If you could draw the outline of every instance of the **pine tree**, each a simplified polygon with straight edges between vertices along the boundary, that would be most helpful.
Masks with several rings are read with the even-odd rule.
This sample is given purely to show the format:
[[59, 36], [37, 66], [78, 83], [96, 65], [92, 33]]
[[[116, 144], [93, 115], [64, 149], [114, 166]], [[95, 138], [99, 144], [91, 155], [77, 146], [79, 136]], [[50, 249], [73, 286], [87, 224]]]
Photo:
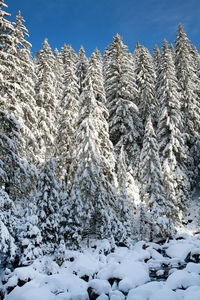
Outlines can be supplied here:
[[74, 138], [74, 134], [76, 130], [77, 123], [77, 119], [79, 108], [79, 91], [78, 80], [75, 73], [74, 50], [70, 47], [64, 46], [62, 51], [64, 66], [64, 88], [63, 97], [60, 103], [60, 115], [56, 140], [56, 148], [55, 153], [57, 160], [57, 178], [61, 180], [65, 179], [66, 183], [69, 178], [69, 169], [73, 155]]
[[172, 58], [172, 60], [175, 61], [175, 50], [173, 44], [171, 44], [170, 43], [169, 48]]
[[[1, 66], [0, 71], [1, 76], [0, 77], [0, 83], [1, 87], [0, 94], [1, 98], [0, 105], [0, 109], [6, 110], [10, 114], [14, 108], [15, 109], [16, 102], [15, 93], [19, 88], [17, 84], [15, 84], [16, 76], [16, 55], [15, 57], [16, 52], [15, 41], [13, 37], [14, 28], [10, 21], [4, 18], [10, 16], [10, 14], [3, 11], [2, 8], [8, 8], [4, 1], [0, 1], [0, 62]], [[12, 72], [9, 71], [12, 70]], [[20, 109], [20, 107], [17, 108]]]
[[130, 199], [128, 198], [127, 191], [127, 177], [128, 170], [125, 159], [124, 151], [122, 146], [118, 160], [117, 169], [118, 186], [119, 212], [120, 220], [124, 225], [126, 229], [126, 234], [125, 239], [121, 239], [126, 241], [127, 237], [127, 234], [130, 238], [132, 229], [131, 226], [131, 218], [129, 209], [131, 206]]
[[40, 229], [38, 227], [38, 222], [37, 209], [33, 199], [31, 199], [32, 202], [30, 203], [25, 215], [21, 220], [19, 225], [18, 226], [18, 237], [20, 248], [21, 253], [20, 258], [20, 264], [22, 265], [26, 265], [32, 263], [34, 260], [43, 255], [42, 246], [41, 248], [42, 242], [42, 238]]
[[49, 158], [54, 150], [54, 141], [56, 133], [57, 123], [56, 109], [57, 105], [57, 101], [55, 92], [56, 88], [55, 86], [56, 78], [54, 72], [55, 60], [48, 42], [46, 38], [43, 44], [43, 48], [40, 52], [37, 69], [36, 76], [37, 74], [37, 80], [35, 89], [36, 91], [36, 101], [38, 108], [38, 133], [37, 137], [40, 153], [39, 152], [39, 159], [41, 164], [44, 160], [46, 154]]
[[137, 70], [139, 58], [141, 49], [141, 46], [139, 42], [137, 42], [134, 48], [133, 57], [135, 63], [135, 67]]
[[158, 73], [158, 81], [156, 89], [157, 91], [157, 97], [160, 108], [158, 123], [158, 133], [159, 149], [163, 173], [164, 184], [167, 201], [170, 203], [169, 208], [175, 221], [179, 219], [178, 214], [183, 208], [187, 199], [189, 187], [188, 184], [188, 179], [186, 175], [185, 162], [187, 158], [187, 150], [182, 132], [183, 128], [182, 118], [182, 114], [180, 110], [181, 105], [180, 100], [180, 95], [178, 91], [178, 84], [175, 72], [175, 67], [165, 39], [164, 41], [161, 56], [161, 61]]
[[58, 102], [60, 102], [63, 96], [63, 91], [64, 85], [63, 87], [64, 73], [64, 69], [63, 65], [62, 56], [60, 52], [59, 54], [57, 47], [54, 52], [54, 56], [55, 60], [54, 59], [55, 64], [54, 67], [54, 71], [56, 79], [55, 91], [56, 97]]
[[[188, 167], [190, 174], [191, 179], [195, 178], [194, 172], [199, 162], [199, 157], [200, 117], [199, 93], [199, 89], [200, 83], [197, 74], [194, 61], [191, 52], [191, 46], [181, 24], [179, 24], [177, 34], [177, 38], [175, 42], [175, 48], [176, 56], [175, 60], [176, 72], [181, 93], [181, 109], [183, 116], [184, 130], [187, 135], [187, 144], [189, 148], [190, 153], [190, 157]], [[192, 161], [196, 157], [198, 161]]]
[[98, 49], [96, 49], [92, 54], [90, 59], [87, 73], [86, 77], [90, 77], [91, 79], [93, 91], [94, 95], [96, 99], [97, 100], [104, 103], [106, 102], [106, 98], [105, 94], [103, 78], [103, 68], [101, 55]]
[[[170, 215], [168, 210], [168, 206], [170, 206], [169, 200], [165, 196], [163, 179], [162, 174], [162, 170], [160, 162], [157, 138], [155, 134], [151, 119], [151, 116], [149, 116], [146, 123], [145, 133], [144, 135], [143, 146], [140, 157], [140, 163], [139, 167], [140, 171], [140, 197], [142, 202], [143, 214], [147, 214], [147, 216], [141, 220], [142, 228], [142, 233], [146, 235], [141, 237], [143, 239], [154, 240], [157, 238], [162, 238], [167, 237], [171, 235], [172, 229], [170, 222]], [[145, 224], [144, 220], [148, 220], [149, 221]]]
[[53, 252], [56, 246], [59, 241], [59, 217], [60, 219], [59, 210], [60, 204], [59, 191], [59, 187], [56, 181], [55, 176], [55, 163], [53, 158], [49, 159], [51, 160], [45, 162], [39, 176], [38, 187], [36, 197], [38, 221], [38, 225], [41, 231], [41, 235], [43, 240], [43, 251], [48, 254]]
[[24, 181], [25, 181], [27, 175], [27, 171], [26, 166], [21, 160], [19, 156], [21, 141], [19, 131], [20, 129], [16, 120], [11, 116], [0, 110], [0, 188], [5, 190], [11, 199], [18, 199], [22, 198], [25, 193]]
[[18, 215], [17, 211], [17, 207], [15, 203], [3, 189], [0, 189], [0, 219], [3, 223], [4, 225], [7, 229], [9, 233], [12, 237], [15, 237], [16, 232], [16, 228], [18, 220], [17, 219]]
[[[13, 35], [15, 39], [16, 49], [17, 49], [16, 56], [17, 57], [16, 64], [17, 72], [15, 80], [15, 83], [18, 84], [19, 88], [15, 94], [18, 105], [21, 109], [19, 112], [17, 109], [17, 105], [13, 111], [14, 116], [16, 117], [18, 121], [20, 126], [20, 130], [23, 141], [23, 153], [20, 154], [24, 159], [28, 159], [28, 161], [33, 163], [37, 163], [36, 156], [35, 154], [38, 152], [38, 148], [36, 139], [37, 121], [37, 114], [34, 87], [35, 89], [35, 72], [30, 50], [31, 44], [25, 39], [29, 37], [28, 31], [24, 24], [24, 20], [20, 11], [16, 17], [15, 28]], [[32, 172], [35, 172], [32, 165]]]
[[71, 169], [73, 176], [72, 186], [70, 194], [70, 211], [68, 219], [69, 223], [70, 244], [77, 248], [82, 238], [88, 238], [93, 237], [102, 239], [107, 238], [112, 241], [115, 238], [124, 237], [124, 233], [125, 229], [118, 218], [115, 211], [117, 207], [116, 203], [117, 197], [115, 190], [115, 176], [114, 174], [115, 160], [112, 153], [112, 145], [109, 139], [108, 132], [108, 126], [105, 119], [106, 111], [104, 105], [96, 102], [92, 89], [91, 80], [85, 84], [85, 88], [80, 100], [81, 105], [81, 109], [78, 121], [78, 128], [76, 132], [75, 149], [76, 158], [71, 165]]
[[10, 263], [14, 262], [16, 255], [17, 247], [16, 247], [14, 239], [10, 234], [7, 228], [1, 220], [0, 218], [0, 239], [1, 241], [0, 246], [1, 260], [1, 264], [7, 266], [7, 264], [10, 265]]
[[79, 93], [81, 94], [83, 90], [83, 83], [85, 79], [88, 67], [88, 60], [85, 55], [85, 52], [83, 46], [81, 46], [81, 47], [78, 54], [78, 60], [76, 68], [77, 68], [76, 73], [76, 75], [78, 79], [79, 89]]
[[134, 169], [137, 165], [137, 162], [140, 150], [142, 126], [139, 116], [138, 108], [136, 105], [137, 91], [134, 78], [134, 72], [131, 62], [127, 53], [127, 47], [123, 44], [120, 36], [116, 35], [113, 40], [113, 41], [108, 47], [104, 55], [104, 66], [105, 88], [107, 101], [107, 105], [109, 112], [109, 118], [110, 138], [118, 155], [123, 144], [126, 157], [127, 165], [131, 164]]
[[140, 103], [138, 105], [140, 111], [140, 115], [143, 123], [145, 127], [145, 122], [149, 114], [153, 115], [152, 116], [152, 121], [155, 122], [155, 113], [157, 108], [157, 104], [155, 100], [155, 84], [156, 76], [152, 58], [148, 50], [143, 46], [140, 50], [136, 72], [136, 82], [138, 87]]
[[153, 58], [155, 71], [157, 72], [157, 70], [159, 63], [160, 55], [160, 51], [157, 45], [155, 45], [153, 51]]

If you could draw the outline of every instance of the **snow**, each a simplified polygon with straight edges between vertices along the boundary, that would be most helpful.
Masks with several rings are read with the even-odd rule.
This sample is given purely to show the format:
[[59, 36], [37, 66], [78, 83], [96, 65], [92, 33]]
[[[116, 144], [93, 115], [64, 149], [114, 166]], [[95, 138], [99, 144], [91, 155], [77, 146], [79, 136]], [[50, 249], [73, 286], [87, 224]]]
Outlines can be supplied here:
[[[123, 247], [117, 247], [109, 253], [111, 249], [109, 244], [105, 241], [96, 243], [91, 243], [92, 247], [79, 251], [72, 251], [66, 250], [65, 257], [65, 261], [62, 266], [58, 266], [52, 257], [47, 256], [36, 260], [29, 266], [17, 268], [12, 272], [7, 268], [4, 278], [6, 282], [2, 287], [6, 295], [4, 300], [30, 300], [34, 299], [41, 300], [45, 299], [50, 300], [88, 300], [90, 292], [95, 294], [97, 299], [104, 300], [161, 300], [199, 300], [200, 290], [200, 268], [199, 264], [192, 261], [187, 263], [182, 260], [188, 251], [196, 253], [200, 246], [200, 240], [196, 238], [187, 237], [182, 240], [170, 240], [163, 245], [159, 245], [154, 243], [146, 243], [146, 249], [143, 249], [144, 241], [139, 242], [129, 248]], [[159, 276], [163, 277], [162, 281], [151, 277], [152, 269]], [[13, 289], [9, 294], [7, 289], [12, 287]], [[170, 253], [171, 258], [165, 256]], [[180, 254], [179, 249], [183, 249]], [[23, 283], [19, 286], [19, 282]]]
[[194, 262], [189, 262], [186, 267], [185, 269], [186, 271], [195, 273], [200, 274], [200, 264], [192, 263]]
[[153, 294], [149, 299], [150, 300], [178, 300], [180, 299], [177, 294], [177, 293], [168, 288], [165, 287], [159, 290], [154, 293]]
[[171, 245], [167, 250], [166, 253], [169, 257], [174, 258], [179, 258], [184, 260], [188, 254], [191, 250], [192, 248], [192, 244], [186, 243], [183, 242], [183, 243]]
[[24, 288], [16, 287], [14, 291], [5, 299], [10, 300], [28, 300], [39, 299], [43, 299], [54, 300], [55, 298], [53, 294], [49, 291], [48, 287], [40, 287], [36, 288], [35, 286], [27, 286]]
[[91, 287], [97, 295], [101, 295], [102, 293], [107, 294], [111, 291], [111, 287], [108, 281], [106, 280], [94, 279], [89, 282], [88, 287]]
[[199, 300], [200, 296], [200, 286], [191, 286], [193, 287], [189, 287], [185, 292], [185, 294], [183, 300]]
[[113, 300], [124, 300], [125, 298], [125, 297], [123, 293], [117, 290], [113, 291], [112, 290], [109, 294], [110, 299]]
[[188, 286], [196, 285], [200, 285], [200, 275], [194, 273], [190, 273], [184, 270], [178, 270], [174, 272], [168, 277], [168, 278], [166, 282], [166, 286], [172, 289], [185, 288], [183, 289], [190, 287]]
[[162, 288], [163, 287], [163, 283], [161, 282], [150, 282], [146, 284], [138, 287], [134, 289], [130, 290], [129, 294], [128, 295], [127, 300], [131, 300], [144, 299], [149, 299], [149, 298], [152, 294], [153, 293], [158, 290]]

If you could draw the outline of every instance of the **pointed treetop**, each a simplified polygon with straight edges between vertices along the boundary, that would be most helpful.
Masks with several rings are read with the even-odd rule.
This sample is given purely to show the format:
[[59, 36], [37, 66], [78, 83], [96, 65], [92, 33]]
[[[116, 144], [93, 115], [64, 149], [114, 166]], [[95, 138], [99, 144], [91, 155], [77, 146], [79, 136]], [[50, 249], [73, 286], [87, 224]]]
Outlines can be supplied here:
[[78, 53], [79, 58], [82, 59], [85, 57], [85, 51], [83, 46], [82, 44]]
[[101, 54], [99, 50], [98, 49], [97, 47], [94, 52], [93, 52], [99, 60], [100, 58], [101, 60]]
[[114, 38], [114, 40], [117, 40], [122, 41], [122, 37], [117, 33]]
[[153, 53], [158, 54], [160, 53], [160, 51], [157, 45], [158, 44], [155, 44], [153, 49]]
[[134, 48], [135, 51], [139, 50], [141, 47], [140, 43], [139, 42], [138, 40]]
[[177, 35], [176, 33], [177, 38], [181, 38], [188, 41], [189, 43], [189, 40], [186, 33], [185, 32], [182, 24], [180, 22], [178, 25]]
[[54, 53], [55, 56], [58, 56], [59, 54], [59, 52], [57, 48], [55, 48]]
[[167, 40], [165, 39], [164, 38], [162, 48], [162, 52], [167, 52], [168, 50], [168, 46], [169, 48]]
[[46, 37], [45, 39], [42, 45], [43, 45], [43, 50], [46, 50], [44, 51], [50, 54], [52, 54], [52, 51], [50, 46], [48, 42], [48, 40]]

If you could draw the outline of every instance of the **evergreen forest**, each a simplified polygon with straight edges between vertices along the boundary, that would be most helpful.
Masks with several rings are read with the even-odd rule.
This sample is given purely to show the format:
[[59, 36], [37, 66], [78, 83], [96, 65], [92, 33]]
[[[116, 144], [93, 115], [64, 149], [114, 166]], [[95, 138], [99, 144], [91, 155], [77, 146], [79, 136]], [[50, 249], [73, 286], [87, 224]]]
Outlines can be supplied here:
[[[60, 259], [63, 247], [70, 250], [80, 249], [82, 244], [90, 245], [91, 240], [107, 240], [113, 245], [130, 245], [132, 240], [143, 240], [153, 242], [164, 241], [175, 236], [179, 229], [191, 221], [190, 217], [194, 191], [199, 186], [200, 150], [200, 56], [195, 46], [191, 44], [181, 24], [178, 25], [175, 41], [170, 45], [164, 38], [161, 50], [156, 44], [151, 54], [147, 48], [137, 42], [132, 54], [117, 33], [102, 55], [97, 48], [88, 59], [82, 46], [77, 54], [67, 42], [60, 50], [52, 50], [46, 38], [40, 50], [32, 57], [28, 31], [20, 11], [17, 15], [15, 21], [11, 20], [6, 3], [1, 0], [0, 5], [0, 250], [1, 264], [26, 265], [45, 255], [55, 255], [56, 259]], [[197, 212], [197, 223], [200, 222]]]

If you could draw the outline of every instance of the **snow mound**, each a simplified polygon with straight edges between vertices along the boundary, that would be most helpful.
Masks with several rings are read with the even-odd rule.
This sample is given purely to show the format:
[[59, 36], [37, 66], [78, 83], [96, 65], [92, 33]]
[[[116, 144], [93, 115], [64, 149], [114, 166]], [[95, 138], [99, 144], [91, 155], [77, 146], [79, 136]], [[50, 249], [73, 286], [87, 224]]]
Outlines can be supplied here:
[[48, 287], [37, 287], [37, 288], [34, 286], [27, 286], [20, 288], [21, 287], [16, 287], [13, 292], [6, 297], [6, 300], [25, 300], [42, 299], [55, 300], [55, 295], [54, 295], [49, 291]]
[[127, 298], [127, 300], [131, 300], [144, 299], [149, 299], [150, 296], [156, 291], [162, 288], [163, 287], [163, 283], [161, 282], [150, 282], [143, 285], [129, 291]]
[[168, 277], [168, 278], [166, 282], [166, 286], [174, 290], [179, 288], [183, 288], [185, 289], [193, 285], [200, 285], [200, 277], [198, 274], [192, 273], [188, 273], [187, 271], [183, 270], [178, 270], [174, 272]]
[[109, 294], [109, 296], [110, 300], [125, 300], [125, 297], [123, 293], [117, 290], [113, 291], [112, 290]]
[[199, 300], [200, 298], [200, 286], [191, 286], [193, 287], [189, 287], [185, 292], [183, 300]]
[[182, 260], [184, 260], [193, 247], [193, 245], [189, 243], [176, 243], [172, 245], [171, 245], [167, 248], [166, 253], [169, 257], [174, 258], [178, 258]]
[[195, 263], [191, 262], [189, 262], [186, 267], [185, 269], [186, 271], [191, 273], [191, 272], [195, 273], [200, 274], [200, 264]]
[[110, 290], [111, 292], [111, 287], [108, 281], [106, 280], [94, 279], [89, 282], [88, 287], [91, 287], [97, 295], [105, 294], [109, 294]]
[[154, 295], [150, 296], [149, 300], [179, 300], [179, 299], [181, 300], [178, 294], [170, 289], [165, 287], [159, 290], [152, 294]]

